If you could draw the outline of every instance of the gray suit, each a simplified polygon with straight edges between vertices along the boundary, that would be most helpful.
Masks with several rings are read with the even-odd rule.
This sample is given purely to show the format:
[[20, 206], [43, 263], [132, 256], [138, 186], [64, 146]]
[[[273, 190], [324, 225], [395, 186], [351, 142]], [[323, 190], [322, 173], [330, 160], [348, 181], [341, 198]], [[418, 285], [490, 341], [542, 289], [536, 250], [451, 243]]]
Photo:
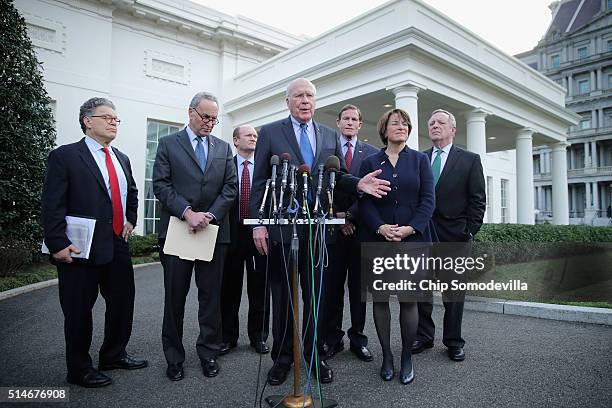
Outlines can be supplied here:
[[[230, 237], [229, 221], [227, 215], [237, 194], [237, 184], [236, 173], [231, 149], [229, 144], [211, 135], [207, 137], [208, 147], [207, 163], [204, 172], [200, 169], [186, 129], [160, 139], [153, 171], [153, 187], [155, 195], [162, 205], [159, 234], [160, 240], [160, 257], [164, 270], [165, 301], [162, 340], [165, 356], [169, 365], [182, 365], [185, 358], [185, 351], [182, 342], [184, 308], [186, 296], [189, 290], [192, 270], [195, 266], [195, 279], [198, 290], [200, 334], [197, 341], [197, 351], [201, 360], [213, 358], [217, 356], [221, 341], [220, 312], [220, 298], [223, 264]], [[181, 217], [189, 205], [193, 211], [209, 212], [213, 214], [219, 227], [217, 242], [212, 262], [182, 260], [175, 256], [164, 255], [162, 250], [166, 235], [170, 216]]]

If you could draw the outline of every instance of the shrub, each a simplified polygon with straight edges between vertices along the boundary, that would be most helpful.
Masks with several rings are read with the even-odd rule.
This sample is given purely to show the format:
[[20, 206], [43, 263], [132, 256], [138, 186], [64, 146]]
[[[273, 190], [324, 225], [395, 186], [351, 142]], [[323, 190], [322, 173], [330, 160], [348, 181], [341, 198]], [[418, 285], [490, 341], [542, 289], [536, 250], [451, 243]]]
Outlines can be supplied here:
[[159, 251], [158, 239], [157, 234], [150, 234], [143, 236], [135, 235], [129, 238], [130, 252], [131, 256], [145, 256]]

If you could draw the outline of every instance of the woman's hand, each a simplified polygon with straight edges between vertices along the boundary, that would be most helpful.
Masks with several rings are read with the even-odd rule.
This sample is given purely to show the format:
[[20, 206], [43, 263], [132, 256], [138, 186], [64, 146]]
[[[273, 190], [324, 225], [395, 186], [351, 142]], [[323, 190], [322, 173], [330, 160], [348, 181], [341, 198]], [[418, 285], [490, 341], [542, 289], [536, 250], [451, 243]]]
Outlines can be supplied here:
[[397, 224], [391, 225], [387, 224], [383, 224], [378, 228], [377, 233], [382, 236], [388, 241], [395, 241], [396, 239], [396, 233], [398, 225]]

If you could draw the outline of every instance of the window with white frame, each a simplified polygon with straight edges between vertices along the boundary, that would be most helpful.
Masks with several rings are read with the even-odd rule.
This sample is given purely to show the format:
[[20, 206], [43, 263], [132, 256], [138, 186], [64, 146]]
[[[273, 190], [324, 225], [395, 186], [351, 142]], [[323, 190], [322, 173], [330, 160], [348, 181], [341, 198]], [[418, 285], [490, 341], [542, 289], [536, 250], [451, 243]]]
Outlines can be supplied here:
[[153, 120], [147, 120], [147, 138], [145, 167], [144, 222], [144, 234], [149, 234], [158, 232], [158, 227], [161, 209], [159, 201], [154, 196], [152, 182], [152, 173], [159, 139], [180, 130], [180, 125], [176, 124], [171, 124]]
[[500, 188], [501, 196], [500, 202], [501, 210], [501, 223], [509, 223], [508, 214], [508, 200], [509, 184], [509, 180], [505, 179], [501, 179], [500, 181], [501, 190]]
[[580, 130], [584, 130], [592, 128], [591, 127], [591, 121], [592, 117], [590, 112], [581, 115], [582, 117], [578, 125], [578, 129]]
[[607, 50], [608, 52], [612, 52], [612, 40], [607, 40]]
[[584, 47], [580, 47], [576, 49], [577, 58], [580, 60], [586, 59], [588, 55], [588, 50], [586, 46], [582, 46]]

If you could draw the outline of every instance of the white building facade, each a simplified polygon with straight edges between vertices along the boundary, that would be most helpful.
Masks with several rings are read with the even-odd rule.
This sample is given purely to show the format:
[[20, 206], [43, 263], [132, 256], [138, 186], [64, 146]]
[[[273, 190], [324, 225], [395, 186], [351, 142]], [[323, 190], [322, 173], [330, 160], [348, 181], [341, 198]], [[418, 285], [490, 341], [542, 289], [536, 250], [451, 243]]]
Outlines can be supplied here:
[[257, 127], [287, 115], [284, 91], [289, 81], [301, 76], [311, 79], [317, 87], [317, 120], [335, 127], [335, 116], [342, 105], [352, 103], [360, 107], [366, 119], [360, 137], [380, 146], [375, 125], [382, 112], [395, 105], [408, 111], [418, 132], [409, 137], [411, 147], [423, 150], [429, 147], [426, 122], [432, 110], [442, 108], [453, 112], [458, 119], [456, 144], [482, 155], [487, 181], [487, 222], [535, 223], [532, 147], [543, 145], [552, 147], [553, 203], [560, 206], [552, 222], [568, 224], [567, 191], [566, 134], [569, 126], [578, 123], [579, 117], [564, 108], [566, 90], [418, 0], [393, 0], [313, 39], [302, 39], [242, 17], [232, 17], [187, 1], [151, 0], [15, 0], [15, 4], [26, 20], [39, 60], [43, 63], [45, 84], [54, 105], [59, 145], [82, 138], [78, 124], [78, 107], [91, 96], [105, 96], [114, 102], [122, 122], [115, 145], [129, 155], [139, 190], [139, 233], [156, 232], [156, 204], [149, 181], [158, 138], [182, 127], [187, 118], [187, 106], [193, 94], [204, 89], [220, 97], [221, 122], [214, 133], [230, 142], [233, 127], [248, 123]]

